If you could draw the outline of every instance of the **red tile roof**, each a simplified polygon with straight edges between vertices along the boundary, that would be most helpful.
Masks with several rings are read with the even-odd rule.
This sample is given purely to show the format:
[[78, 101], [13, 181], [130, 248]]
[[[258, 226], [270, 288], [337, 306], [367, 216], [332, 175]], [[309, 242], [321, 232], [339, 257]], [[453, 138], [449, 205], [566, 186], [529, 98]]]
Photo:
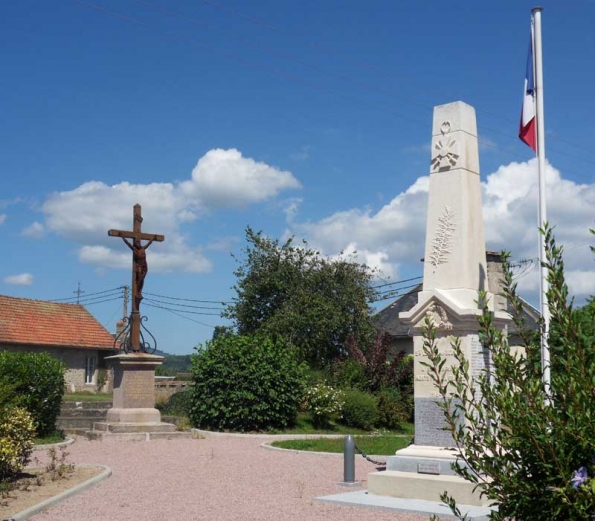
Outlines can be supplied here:
[[9, 344], [25, 344], [106, 349], [113, 349], [114, 340], [112, 335], [81, 305], [60, 303], [11, 297], [0, 295], [0, 343]]

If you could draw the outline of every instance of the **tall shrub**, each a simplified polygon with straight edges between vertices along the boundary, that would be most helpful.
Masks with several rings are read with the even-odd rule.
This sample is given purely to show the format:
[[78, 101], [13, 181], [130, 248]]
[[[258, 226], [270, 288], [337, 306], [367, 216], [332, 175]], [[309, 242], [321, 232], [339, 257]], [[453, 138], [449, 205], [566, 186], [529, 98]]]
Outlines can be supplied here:
[[194, 385], [192, 389], [192, 403], [190, 409], [190, 419], [196, 427], [218, 430], [251, 431], [286, 428], [295, 422], [305, 386], [305, 369], [297, 361], [294, 351], [285, 346], [282, 341], [260, 336], [242, 336], [226, 334], [208, 343], [193, 356], [192, 363]]
[[0, 481], [13, 477], [25, 467], [30, 460], [31, 455], [34, 444], [35, 429], [33, 419], [31, 415], [26, 409], [19, 407], [11, 407], [5, 409], [0, 412]]
[[59, 414], [65, 386], [64, 375], [65, 368], [62, 363], [47, 353], [25, 353], [0, 351], [0, 381], [9, 381], [16, 402], [30, 412], [34, 421], [37, 435], [41, 437], [49, 435], [55, 431], [56, 420]]
[[[470, 376], [470, 365], [457, 340], [453, 344], [456, 362], [452, 367], [452, 376], [447, 376], [444, 358], [436, 344], [434, 325], [427, 319], [424, 351], [429, 358], [428, 371], [440, 393], [440, 404], [462, 461], [469, 466], [455, 465], [458, 474], [476, 485], [480, 493], [499, 508], [489, 516], [495, 520], [516, 519], [535, 521], [592, 519], [595, 514], [595, 437], [592, 432], [595, 415], [595, 341], [583, 326], [580, 315], [576, 313], [565, 282], [562, 249], [556, 246], [550, 227], [544, 228], [549, 285], [548, 298], [551, 314], [552, 372], [549, 396], [542, 379], [539, 338], [523, 332], [522, 303], [517, 295], [509, 264], [505, 262], [505, 295], [510, 303], [515, 324], [524, 339], [524, 350], [511, 350], [503, 334], [495, 328], [483, 294], [479, 299], [483, 312], [480, 321], [480, 340], [493, 359], [490, 368], [477, 378]], [[456, 511], [456, 503], [445, 494], [443, 498]], [[481, 392], [468, 392], [476, 388]]]

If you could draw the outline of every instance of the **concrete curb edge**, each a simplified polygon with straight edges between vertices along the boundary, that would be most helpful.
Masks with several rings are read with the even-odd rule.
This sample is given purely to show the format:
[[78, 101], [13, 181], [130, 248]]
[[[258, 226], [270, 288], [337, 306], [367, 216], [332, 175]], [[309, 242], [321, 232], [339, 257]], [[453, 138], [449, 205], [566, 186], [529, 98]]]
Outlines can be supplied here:
[[65, 441], [57, 443], [50, 444], [46, 444], [38, 445], [34, 446], [33, 451], [48, 450], [46, 449], [64, 447], [73, 444], [75, 441], [75, 439], [71, 437], [66, 437]]
[[96, 485], [100, 482], [106, 479], [112, 475], [112, 469], [103, 465], [99, 465], [81, 464], [76, 467], [87, 467], [100, 468], [104, 469], [101, 473], [74, 487], [67, 490], [40, 503], [15, 514], [8, 519], [16, 521], [23, 521], [37, 514], [43, 510], [63, 501], [69, 497], [80, 493]]
[[343, 438], [347, 436], [346, 434], [250, 434], [226, 432], [211, 431], [192, 428], [191, 431], [202, 437], [233, 437], [244, 438], [267, 439], [286, 440], [295, 439], [306, 439], [329, 438]]
[[[304, 454], [308, 454], [325, 456], [342, 457], [345, 455], [341, 452], [338, 453], [334, 452], [329, 452], [311, 451], [295, 449], [288, 449], [280, 447], [275, 447], [269, 444], [275, 441], [282, 441], [280, 440], [272, 440], [264, 442], [260, 445], [264, 449]], [[369, 457], [374, 458], [386, 458], [386, 455], [369, 455]], [[356, 452], [356, 458], [358, 455], [362, 456]]]

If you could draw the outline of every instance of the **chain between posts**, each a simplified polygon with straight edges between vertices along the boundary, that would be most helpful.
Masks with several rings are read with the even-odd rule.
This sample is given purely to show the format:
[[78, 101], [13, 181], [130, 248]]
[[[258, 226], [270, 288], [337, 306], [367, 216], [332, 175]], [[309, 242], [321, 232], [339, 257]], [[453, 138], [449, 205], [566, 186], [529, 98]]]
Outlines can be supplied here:
[[374, 460], [367, 455], [357, 444], [354, 439], [354, 446], [357, 452], [361, 454], [363, 458], [375, 465], [383, 467], [386, 467], [386, 462], [383, 462]]

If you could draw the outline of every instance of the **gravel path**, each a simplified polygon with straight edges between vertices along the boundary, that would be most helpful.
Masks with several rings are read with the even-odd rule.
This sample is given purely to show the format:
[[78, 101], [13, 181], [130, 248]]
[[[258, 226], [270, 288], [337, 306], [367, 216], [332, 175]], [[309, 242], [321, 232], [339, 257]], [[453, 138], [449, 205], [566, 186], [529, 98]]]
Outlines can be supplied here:
[[[262, 438], [209, 438], [197, 440], [157, 440], [146, 442], [93, 442], [80, 438], [68, 448], [68, 460], [75, 463], [102, 464], [112, 468], [113, 475], [90, 490], [77, 495], [31, 518], [35, 521], [137, 521], [252, 520], [422, 521], [428, 518], [359, 508], [320, 504], [312, 501], [314, 497], [353, 490], [337, 485], [343, 474], [342, 457], [270, 450], [261, 447]], [[356, 479], [365, 482], [367, 474], [375, 470], [374, 466], [359, 456], [356, 460]]]

